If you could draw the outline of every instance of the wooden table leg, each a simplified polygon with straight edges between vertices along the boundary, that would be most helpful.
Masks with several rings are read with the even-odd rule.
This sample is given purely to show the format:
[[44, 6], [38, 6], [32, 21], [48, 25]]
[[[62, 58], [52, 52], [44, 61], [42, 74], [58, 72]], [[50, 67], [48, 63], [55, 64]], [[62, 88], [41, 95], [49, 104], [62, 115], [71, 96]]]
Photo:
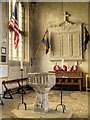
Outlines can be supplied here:
[[82, 90], [82, 79], [79, 79], [79, 87], [81, 93]]
[[86, 93], [88, 90], [87, 91], [88, 88], [88, 75], [86, 75]]

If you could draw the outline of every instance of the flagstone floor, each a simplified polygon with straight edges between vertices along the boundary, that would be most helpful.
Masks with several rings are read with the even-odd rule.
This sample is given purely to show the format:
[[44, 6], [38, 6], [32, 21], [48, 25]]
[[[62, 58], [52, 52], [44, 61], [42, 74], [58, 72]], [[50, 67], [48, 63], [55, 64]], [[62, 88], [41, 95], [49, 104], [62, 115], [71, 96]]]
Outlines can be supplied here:
[[[66, 110], [68, 110], [72, 111], [72, 118], [88, 118], [88, 94], [86, 92], [82, 91], [83, 92], [77, 91], [65, 91], [64, 89], [63, 94], [63, 102], [66, 106]], [[10, 112], [14, 109], [17, 109], [18, 106], [21, 101], [21, 94], [14, 94], [14, 99], [4, 99], [4, 105], [1, 106], [0, 104], [1, 108], [2, 106], [2, 118], [10, 118], [12, 117], [12, 113]], [[57, 102], [59, 105], [60, 101], [61, 91], [59, 90], [50, 90], [49, 93], [48, 97], [49, 101], [50, 102], [54, 102], [52, 103]], [[35, 92], [33, 90], [29, 90], [25, 95], [24, 93], [24, 100], [27, 105], [32, 104], [34, 104], [35, 100], [35, 96], [36, 96]]]

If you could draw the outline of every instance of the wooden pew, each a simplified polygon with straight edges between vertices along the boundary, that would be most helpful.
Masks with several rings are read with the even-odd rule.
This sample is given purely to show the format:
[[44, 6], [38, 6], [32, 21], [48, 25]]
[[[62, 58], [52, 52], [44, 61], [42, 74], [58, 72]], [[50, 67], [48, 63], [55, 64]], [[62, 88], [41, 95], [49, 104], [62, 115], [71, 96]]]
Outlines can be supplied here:
[[[22, 91], [25, 95], [26, 92], [25, 91], [27, 87], [29, 90], [30, 86], [28, 84], [28, 78], [24, 78], [22, 79], [16, 79], [12, 80], [4, 81], [2, 83], [5, 89], [4, 91], [3, 98], [9, 99], [13, 99], [12, 93], [13, 94], [18, 93], [22, 93]], [[22, 87], [22, 83], [23, 81], [23, 85]]]
[[31, 89], [30, 85], [28, 83], [28, 78], [24, 78], [22, 79], [18, 79], [18, 82], [17, 80], [19, 87], [22, 87], [22, 83], [23, 84], [23, 88], [26, 90]]
[[83, 83], [83, 72], [81, 71], [73, 71], [75, 72], [69, 71], [56, 71], [58, 72], [52, 71], [48, 71], [51, 73], [55, 73], [56, 75], [56, 85], [72, 85], [73, 86], [78, 85], [79, 86], [79, 90], [82, 91]]

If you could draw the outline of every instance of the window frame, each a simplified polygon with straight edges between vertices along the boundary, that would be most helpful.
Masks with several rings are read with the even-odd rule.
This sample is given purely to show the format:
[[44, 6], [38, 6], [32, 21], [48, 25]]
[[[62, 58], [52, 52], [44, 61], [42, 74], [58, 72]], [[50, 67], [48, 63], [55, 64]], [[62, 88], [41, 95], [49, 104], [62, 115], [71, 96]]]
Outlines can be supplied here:
[[[18, 2], [17, 3], [18, 5], [17, 10], [18, 12], [19, 6], [20, 8], [19, 3], [22, 5], [22, 6], [24, 13], [21, 14], [23, 14], [22, 17], [23, 20], [22, 21], [23, 26], [21, 27], [24, 29], [20, 29], [20, 31], [19, 38], [21, 35], [22, 38], [21, 45], [22, 43], [21, 47], [20, 46], [20, 42], [19, 40], [18, 46], [15, 50], [14, 47], [13, 43], [14, 41], [12, 35], [13, 35], [13, 31], [11, 30], [9, 30], [9, 61], [19, 61], [23, 60], [24, 61], [29, 62], [29, 50], [26, 51], [25, 46], [26, 46], [25, 43], [26, 45], [25, 38], [25, 7], [23, 3]], [[13, 6], [12, 5], [10, 6], [10, 0], [9, 1], [9, 7], [12, 7], [10, 8], [12, 9], [9, 8], [9, 22], [11, 18], [13, 13]], [[28, 59], [25, 58], [25, 53], [28, 52]], [[14, 58], [14, 49], [16, 52], [16, 58]], [[20, 48], [21, 48], [22, 48], [21, 55], [20, 52]], [[18, 22], [19, 24], [19, 20], [20, 20], [18, 17]], [[11, 33], [11, 37], [10, 39], [10, 35]], [[13, 4], [12, 1], [11, 4]], [[20, 10], [19, 12], [21, 12]], [[29, 46], [28, 47], [29, 49]]]

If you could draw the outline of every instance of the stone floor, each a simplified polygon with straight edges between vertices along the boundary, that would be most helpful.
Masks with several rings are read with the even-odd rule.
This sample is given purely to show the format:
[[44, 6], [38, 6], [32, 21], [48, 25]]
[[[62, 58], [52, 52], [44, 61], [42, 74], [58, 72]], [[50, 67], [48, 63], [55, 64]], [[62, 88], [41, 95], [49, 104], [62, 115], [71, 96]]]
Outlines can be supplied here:
[[[77, 91], [65, 91], [64, 89], [63, 94], [63, 104], [67, 105], [66, 106], [66, 111], [71, 111], [72, 113], [72, 118], [88, 118], [88, 94], [85, 93], [87, 92], [81, 91], [83, 92]], [[4, 99], [4, 104], [2, 107], [0, 104], [0, 106], [2, 110], [2, 118], [12, 118], [12, 112], [15, 108], [16, 110], [18, 106], [22, 99], [21, 98], [21, 94], [14, 94], [14, 99]], [[48, 98], [50, 103], [58, 103], [59, 105], [60, 101], [60, 97], [61, 93], [60, 95], [61, 91], [59, 90], [50, 90], [49, 93]], [[24, 93], [24, 101], [27, 105], [28, 106], [30, 104], [34, 104], [35, 100], [35, 96], [36, 96], [35, 92], [33, 90], [29, 90], [25, 95]], [[25, 109], [23, 108], [22, 108], [23, 110]], [[62, 112], [62, 110], [59, 111]], [[28, 107], [27, 108], [28, 110]]]

